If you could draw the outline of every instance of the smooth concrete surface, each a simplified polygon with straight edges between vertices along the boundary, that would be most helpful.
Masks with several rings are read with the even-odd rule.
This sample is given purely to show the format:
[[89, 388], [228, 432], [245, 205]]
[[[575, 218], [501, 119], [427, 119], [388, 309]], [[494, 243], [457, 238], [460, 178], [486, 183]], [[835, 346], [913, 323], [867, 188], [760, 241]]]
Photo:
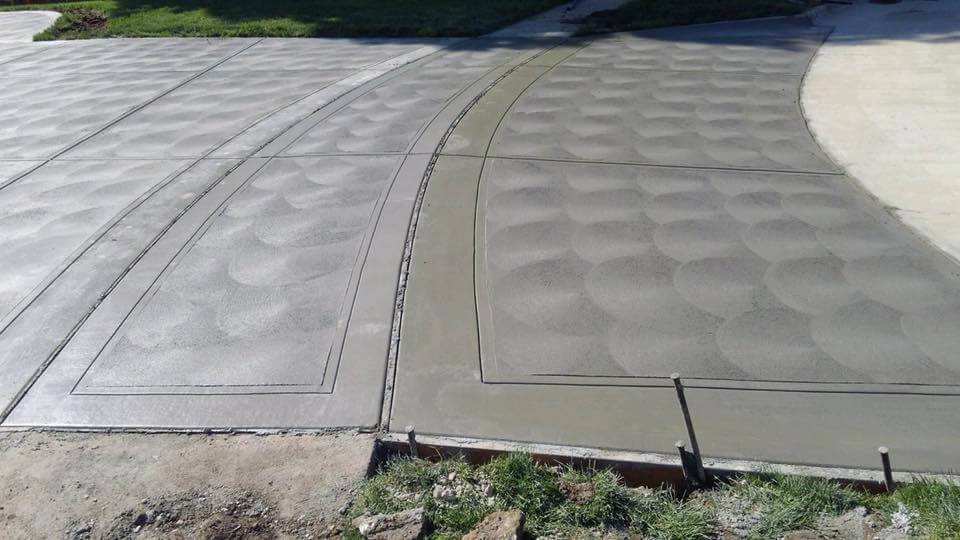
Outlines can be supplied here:
[[[828, 160], [808, 134], [797, 100], [804, 68], [826, 31], [797, 20], [710, 26], [599, 38], [568, 56], [540, 57], [499, 83], [458, 124], [431, 175], [418, 222], [402, 320], [391, 426], [415, 425], [424, 433], [664, 452], [673, 452], [673, 441], [686, 438], [669, 373], [683, 374], [702, 450], [710, 456], [874, 468], [876, 446], [895, 447], [901, 470], [953, 470], [960, 430], [952, 419], [960, 402], [956, 355], [960, 292], [956, 265], [916, 238]], [[450, 269], [474, 267], [473, 275]]]
[[0, 18], [0, 43], [11, 42], [27, 42], [32, 41], [34, 35], [41, 32], [53, 24], [60, 16], [60, 12], [50, 11], [22, 11], [5, 13]]
[[918, 234], [956, 259], [960, 259], [960, 165], [957, 155], [960, 144], [960, 34], [960, 2], [907, 0], [893, 4], [859, 2], [851, 6], [833, 6], [817, 21], [835, 28], [813, 61], [802, 92], [804, 109], [813, 133], [827, 152], [856, 180]]

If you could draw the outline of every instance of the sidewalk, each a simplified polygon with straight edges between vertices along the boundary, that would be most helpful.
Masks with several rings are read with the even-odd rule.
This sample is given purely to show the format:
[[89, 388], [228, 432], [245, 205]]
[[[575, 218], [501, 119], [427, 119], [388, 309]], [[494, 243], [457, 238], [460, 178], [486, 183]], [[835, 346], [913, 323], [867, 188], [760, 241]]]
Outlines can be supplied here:
[[891, 5], [860, 2], [852, 6], [835, 5], [816, 21], [821, 25], [834, 26], [834, 30], [811, 64], [802, 93], [803, 105], [811, 130], [827, 153], [855, 179], [917, 233], [955, 259], [960, 259], [960, 99], [960, 2], [909, 0]]

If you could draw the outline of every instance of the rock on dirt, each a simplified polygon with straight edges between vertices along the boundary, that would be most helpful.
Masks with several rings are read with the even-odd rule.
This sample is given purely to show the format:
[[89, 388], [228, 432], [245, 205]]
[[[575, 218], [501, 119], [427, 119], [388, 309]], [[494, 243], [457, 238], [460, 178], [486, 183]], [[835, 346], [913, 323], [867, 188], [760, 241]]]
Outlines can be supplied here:
[[462, 540], [517, 540], [523, 537], [525, 517], [523, 513], [519, 510], [512, 510], [510, 511], [501, 511], [495, 512], [489, 515], [483, 520], [471, 531], [462, 538]]
[[762, 514], [753, 501], [732, 493], [720, 492], [716, 494], [709, 494], [704, 496], [711, 498], [714, 505], [717, 510], [716, 515], [717, 522], [723, 538], [745, 538], [749, 537], [754, 528], [758, 526], [762, 518]]
[[423, 508], [416, 508], [410, 510], [389, 514], [363, 515], [354, 519], [353, 524], [364, 538], [372, 540], [413, 540], [423, 538], [427, 524]]

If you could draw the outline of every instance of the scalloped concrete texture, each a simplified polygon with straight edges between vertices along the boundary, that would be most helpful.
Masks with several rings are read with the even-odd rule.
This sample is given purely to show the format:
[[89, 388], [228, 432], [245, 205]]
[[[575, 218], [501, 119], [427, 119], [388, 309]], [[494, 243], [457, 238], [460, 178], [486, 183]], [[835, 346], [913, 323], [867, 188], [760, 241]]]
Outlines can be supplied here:
[[[952, 419], [960, 398], [957, 330], [960, 326], [960, 282], [956, 265], [915, 238], [829, 161], [806, 130], [797, 95], [804, 69], [828, 30], [797, 18], [606, 36], [570, 45], [569, 54], [540, 58], [513, 73], [476, 104], [452, 134], [431, 177], [419, 219], [404, 309], [391, 426], [413, 425], [425, 433], [674, 453], [673, 441], [687, 438], [668, 374], [678, 371], [684, 376], [702, 451], [711, 456], [875, 468], [877, 445], [894, 447], [900, 470], [948, 470], [954, 467], [959, 430]], [[449, 270], [473, 266], [474, 274]]]
[[132, 39], [22, 44], [1, 63], [0, 220], [4, 226], [0, 272], [0, 405], [5, 427], [304, 428], [372, 427], [379, 423], [399, 268], [412, 207], [431, 154], [457, 114], [513, 64], [554, 45], [554, 40], [476, 39]]
[[960, 261], [960, 162], [956, 157], [960, 142], [960, 108], [956, 99], [960, 89], [960, 2], [909, 0], [890, 5], [861, 2], [851, 6], [835, 6], [818, 20], [835, 29], [814, 59], [802, 90], [803, 106], [813, 132], [826, 151], [865, 188], [922, 237]]
[[[380, 424], [385, 394], [391, 426], [415, 424], [421, 432], [665, 452], [684, 434], [667, 374], [682, 371], [705, 453], [716, 456], [848, 466], [874, 466], [876, 446], [891, 446], [901, 470], [940, 470], [954, 466], [960, 374], [956, 358], [960, 295], [957, 265], [914, 238], [838, 169], [807, 132], [799, 105], [800, 79], [827, 30], [792, 18], [567, 40], [563, 21], [548, 18], [475, 40], [148, 39], [24, 44], [0, 51], [0, 247], [7, 256], [0, 263], [0, 412], [5, 427], [132, 428], [372, 428]], [[411, 217], [425, 185], [400, 325], [394, 319]], [[400, 338], [395, 379], [388, 377], [388, 358]]]

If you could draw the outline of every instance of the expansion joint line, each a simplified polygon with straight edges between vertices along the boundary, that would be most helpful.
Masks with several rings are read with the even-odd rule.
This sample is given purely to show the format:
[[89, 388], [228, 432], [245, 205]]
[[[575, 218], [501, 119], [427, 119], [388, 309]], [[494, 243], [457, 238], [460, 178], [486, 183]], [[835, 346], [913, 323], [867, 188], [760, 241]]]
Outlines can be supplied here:
[[[468, 113], [495, 87], [518, 70], [567, 41], [564, 40], [533, 55], [507, 70], [479, 92], [476, 96], [467, 103], [440, 138], [432, 154], [422, 177], [415, 200], [407, 233], [399, 272], [396, 296], [392, 321], [391, 338], [387, 360], [387, 374], [384, 390], [380, 422], [380, 432], [388, 431], [393, 405], [394, 392], [398, 368], [400, 338], [406, 291], [413, 251], [413, 246], [419, 221], [420, 214], [428, 185], [436, 165], [449, 138]], [[557, 65], [567, 59], [569, 55], [557, 61]]]
[[106, 131], [120, 122], [172, 93], [214, 70], [228, 61], [245, 52], [262, 42], [263, 37], [220, 60], [202, 71], [198, 72], [114, 118], [98, 128], [44, 159], [38, 164], [15, 176], [7, 182], [0, 185], [0, 191], [9, 186], [89, 140]]
[[[109, 295], [114, 291], [137, 264], [163, 237], [176, 223], [228, 177], [235, 172], [264, 148], [281, 138], [298, 125], [299, 120], [250, 150], [232, 166], [225, 170], [201, 191], [182, 209], [141, 249], [124, 269], [106, 288], [41, 363], [6, 406], [0, 410], [0, 426], [5, 421], [80, 329]], [[44, 165], [81, 143], [182, 86], [212, 70], [264, 40], [260, 39], [177, 86], [146, 102], [94, 133], [1, 186], [0, 190]], [[244, 133], [253, 128], [256, 124], [296, 103], [308, 98], [309, 95], [276, 109], [235, 134], [227, 140], [208, 151], [179, 170], [150, 193], [162, 189]], [[310, 116], [327, 107], [338, 104], [337, 110], [343, 106], [342, 100], [358, 89], [352, 89], [344, 92], [314, 112]], [[15, 316], [0, 328], [0, 335], [51, 285], [52, 281]], [[248, 175], [241, 187], [270, 163], [277, 156], [269, 156]], [[357, 99], [378, 85], [374, 84], [379, 78], [360, 86], [368, 89], [354, 96], [349, 101]], [[145, 202], [145, 198], [125, 211], [124, 217]], [[108, 232], [107, 228], [97, 239], [101, 238]], [[68, 265], [60, 273], [66, 272]]]

